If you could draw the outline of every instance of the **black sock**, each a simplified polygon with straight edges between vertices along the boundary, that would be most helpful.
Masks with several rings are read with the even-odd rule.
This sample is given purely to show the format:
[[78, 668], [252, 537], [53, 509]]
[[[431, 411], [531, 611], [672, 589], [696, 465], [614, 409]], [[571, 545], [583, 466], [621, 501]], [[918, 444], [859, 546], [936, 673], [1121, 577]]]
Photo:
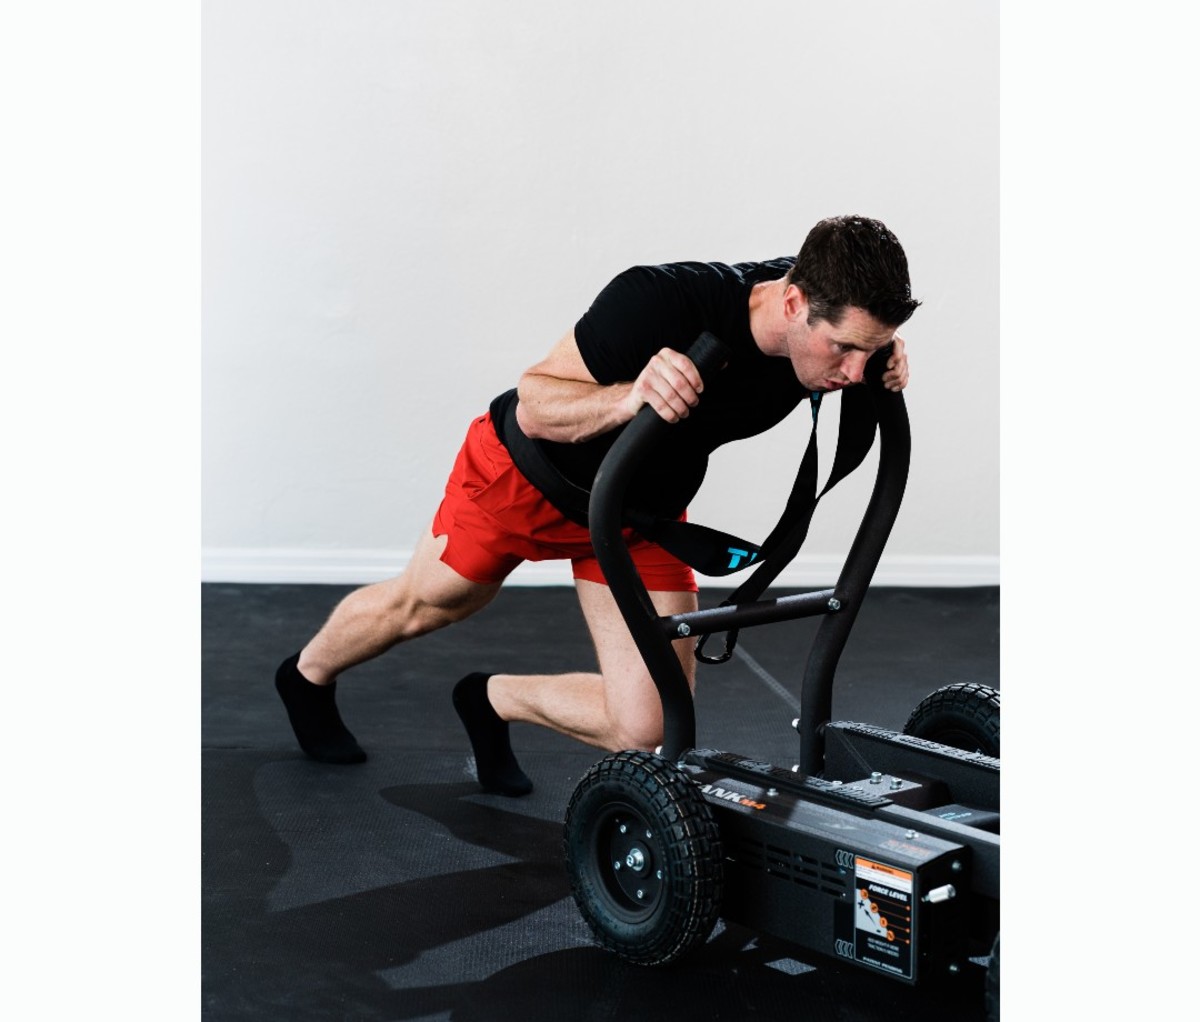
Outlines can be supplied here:
[[275, 686], [283, 702], [296, 737], [303, 751], [312, 758], [325, 763], [346, 764], [365, 762], [367, 756], [340, 718], [335, 702], [336, 681], [323, 686], [312, 684], [299, 672], [297, 665], [299, 657], [298, 653], [283, 662], [276, 672]]
[[511, 796], [525, 795], [532, 791], [533, 784], [517, 763], [510, 746], [508, 723], [497, 715], [487, 696], [488, 674], [472, 673], [459, 680], [453, 691], [453, 703], [467, 731], [474, 753], [479, 784], [487, 792]]

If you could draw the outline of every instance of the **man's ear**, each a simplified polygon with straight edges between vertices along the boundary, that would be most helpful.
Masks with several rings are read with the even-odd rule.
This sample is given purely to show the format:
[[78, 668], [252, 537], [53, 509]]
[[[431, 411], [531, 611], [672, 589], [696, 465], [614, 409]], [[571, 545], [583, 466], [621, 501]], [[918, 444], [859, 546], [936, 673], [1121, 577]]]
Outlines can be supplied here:
[[807, 320], [809, 309], [808, 300], [806, 295], [801, 288], [794, 284], [788, 284], [783, 295], [784, 314], [789, 321]]

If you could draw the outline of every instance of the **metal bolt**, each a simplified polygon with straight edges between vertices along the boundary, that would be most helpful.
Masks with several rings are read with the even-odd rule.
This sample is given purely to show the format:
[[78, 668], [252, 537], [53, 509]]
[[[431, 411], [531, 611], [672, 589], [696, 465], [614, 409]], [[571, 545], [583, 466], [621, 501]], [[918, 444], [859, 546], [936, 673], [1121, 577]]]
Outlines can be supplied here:
[[680, 636], [685, 637], [691, 634], [690, 626], [686, 623], [680, 623], [677, 628], [677, 634]]
[[627, 831], [627, 827], [624, 823], [619, 826], [619, 830], [621, 834], [625, 834]]
[[798, 717], [793, 719], [791, 725], [793, 729], [798, 729], [800, 724], [800, 718]]
[[651, 840], [652, 838], [652, 833], [649, 829], [645, 831], [645, 836], [647, 840]]
[[960, 966], [956, 963], [950, 963], [948, 969], [951, 974], [957, 974], [960, 970]]
[[911, 829], [906, 831], [905, 836], [908, 839], [913, 839], [917, 837], [917, 832]]
[[772, 797], [779, 795], [777, 788], [772, 787], [767, 790], [767, 796]]
[[870, 783], [877, 784], [881, 783], [882, 777], [882, 773], [878, 771], [873, 771], [870, 776]]
[[835, 611], [840, 610], [841, 606], [841, 602], [836, 598], [829, 598], [827, 605], [830, 610]]
[[644, 866], [645, 862], [644, 856], [642, 852], [639, 848], [634, 848], [629, 852], [625, 861], [625, 865], [632, 869], [636, 870], [640, 869]]
[[936, 904], [953, 899], [957, 893], [955, 887], [951, 884], [945, 884], [928, 892], [922, 899], [925, 902]]
[[618, 859], [613, 862], [613, 869], [619, 871], [621, 868], [621, 863]]
[[952, 872], [960, 872], [964, 869], [961, 861], [955, 860], [950, 863]]
[[892, 789], [898, 789], [902, 787], [903, 783], [902, 779], [896, 777], [892, 777], [890, 784]]
[[663, 875], [663, 873], [661, 869], [657, 869], [659, 870], [656, 870], [656, 878], [660, 880], [662, 879]]
[[643, 899], [644, 897], [644, 891], [639, 889], [636, 893], [637, 898], [639, 899]]

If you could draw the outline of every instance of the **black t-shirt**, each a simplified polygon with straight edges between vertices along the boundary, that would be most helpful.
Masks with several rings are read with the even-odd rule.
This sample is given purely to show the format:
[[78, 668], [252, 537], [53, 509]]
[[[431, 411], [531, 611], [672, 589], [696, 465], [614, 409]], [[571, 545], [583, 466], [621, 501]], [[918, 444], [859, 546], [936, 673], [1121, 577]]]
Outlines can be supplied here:
[[[733, 351], [728, 366], [706, 379], [700, 401], [687, 418], [671, 427], [670, 439], [648, 459], [631, 483], [630, 502], [640, 508], [673, 516], [684, 510], [701, 485], [710, 453], [726, 442], [761, 434], [783, 420], [807, 394], [786, 358], [766, 356], [758, 349], [750, 331], [749, 298], [753, 285], [785, 276], [794, 261], [790, 256], [762, 262], [733, 264], [689, 262], [634, 267], [620, 274], [602, 290], [575, 328], [576, 341], [585, 364], [599, 384], [633, 381], [654, 355], [664, 347], [685, 351], [705, 329], [712, 332]], [[535, 441], [565, 478], [588, 490], [604, 456], [621, 431], [617, 430], [578, 444]], [[512, 390], [493, 401], [492, 416], [500, 431], [507, 404], [516, 398]]]

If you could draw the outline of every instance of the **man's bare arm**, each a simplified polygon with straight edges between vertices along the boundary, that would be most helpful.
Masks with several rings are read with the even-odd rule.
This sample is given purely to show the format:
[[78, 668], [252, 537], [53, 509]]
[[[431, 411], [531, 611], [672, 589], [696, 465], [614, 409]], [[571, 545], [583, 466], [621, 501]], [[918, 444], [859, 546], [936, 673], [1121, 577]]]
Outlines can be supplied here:
[[665, 348], [656, 355], [634, 381], [603, 385], [594, 380], [582, 359], [573, 332], [569, 332], [558, 343], [548, 356], [525, 372], [518, 383], [517, 422], [529, 437], [560, 442], [581, 442], [610, 431], [631, 420], [643, 404], [649, 404], [669, 423], [685, 418], [698, 401], [703, 387], [699, 374], [691, 361], [681, 353]]

